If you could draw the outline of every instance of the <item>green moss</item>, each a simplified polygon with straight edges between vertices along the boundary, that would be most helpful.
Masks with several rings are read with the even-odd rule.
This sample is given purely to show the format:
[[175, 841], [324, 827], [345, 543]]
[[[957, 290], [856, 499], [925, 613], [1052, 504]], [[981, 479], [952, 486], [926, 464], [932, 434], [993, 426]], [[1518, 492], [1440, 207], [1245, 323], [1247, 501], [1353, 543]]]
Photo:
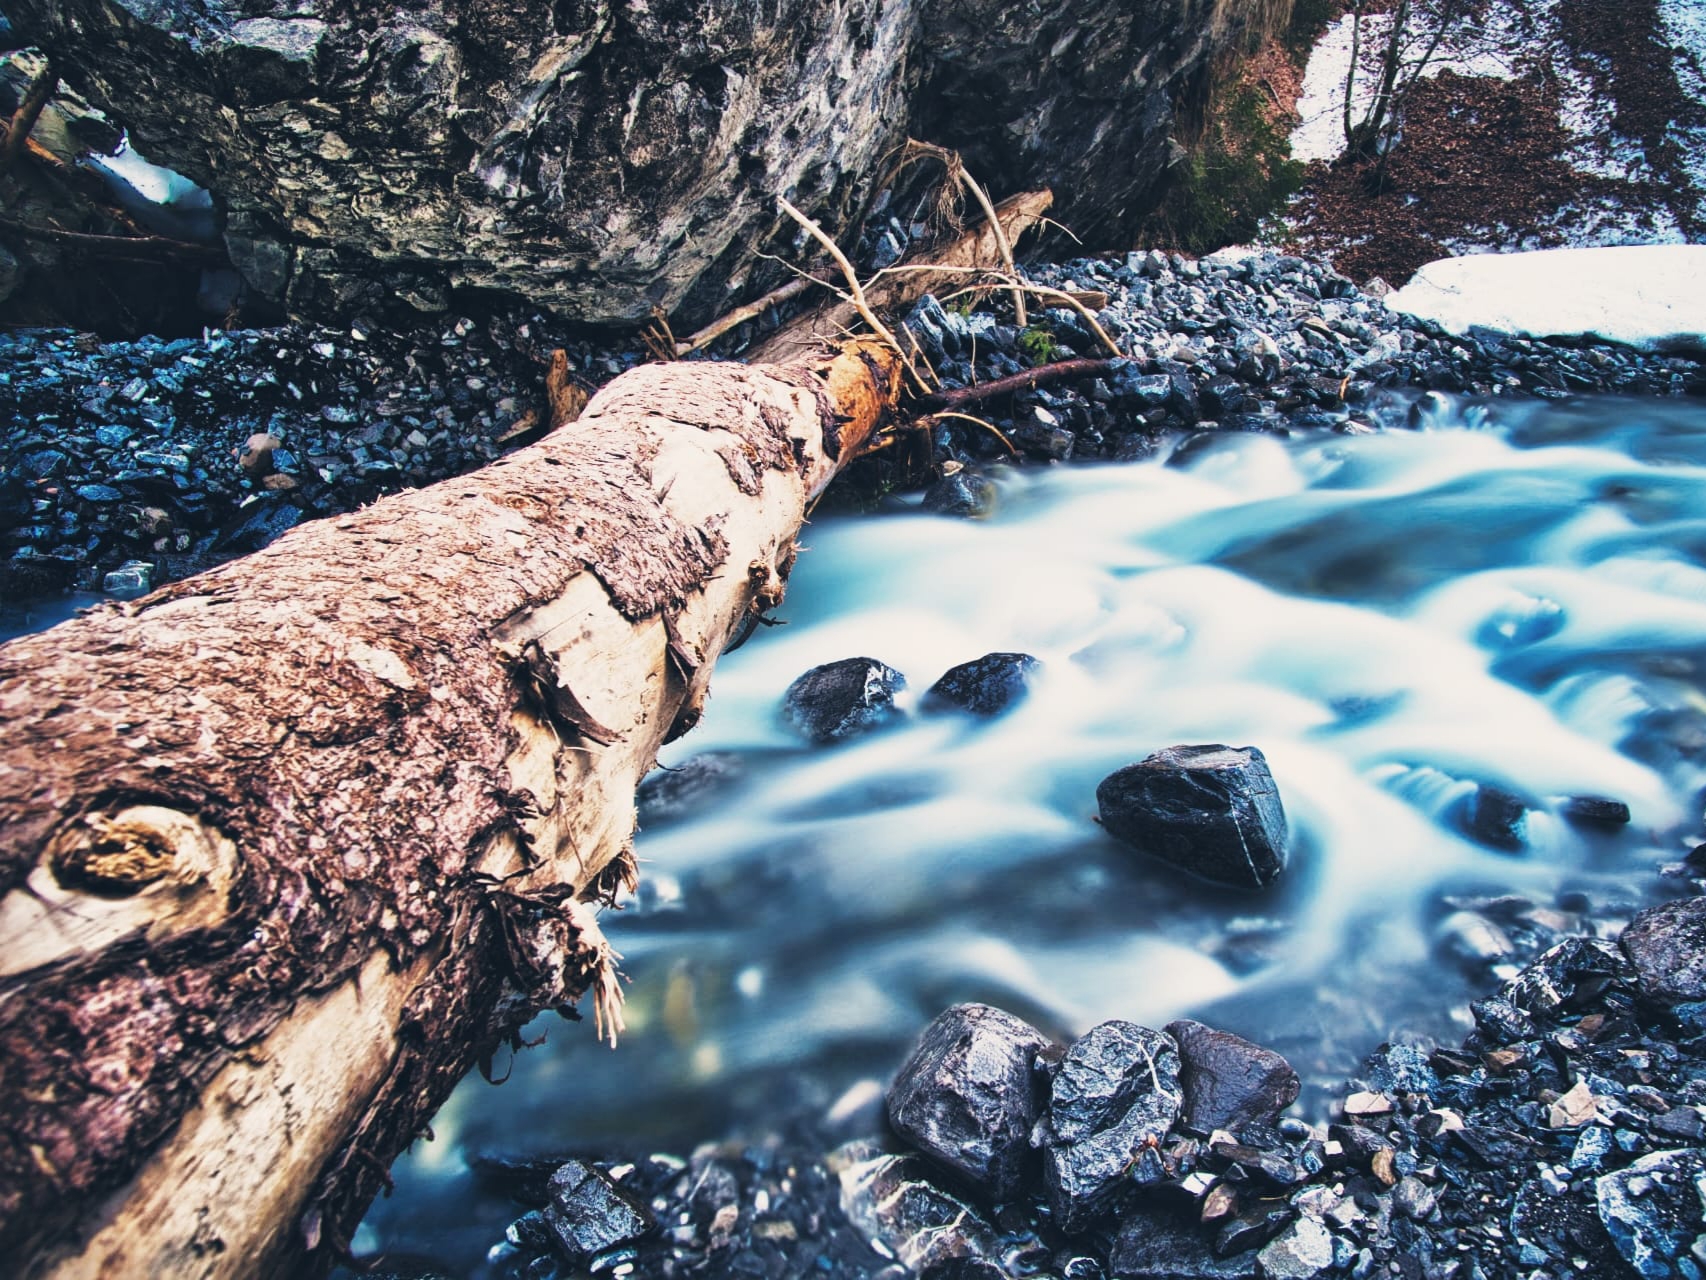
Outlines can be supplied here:
[[1018, 340], [1019, 347], [1031, 360], [1033, 364], [1038, 365], [1054, 362], [1059, 352], [1059, 344], [1053, 332], [1043, 325], [1033, 324], [1020, 333]]
[[1172, 183], [1150, 224], [1150, 239], [1161, 241], [1195, 256], [1256, 236], [1263, 221], [1278, 212], [1303, 183], [1304, 164], [1291, 159], [1287, 133], [1268, 118], [1261, 88], [1252, 84], [1232, 84], [1223, 91], [1227, 96], [1214, 109], [1203, 137], [1191, 154], [1172, 169]]

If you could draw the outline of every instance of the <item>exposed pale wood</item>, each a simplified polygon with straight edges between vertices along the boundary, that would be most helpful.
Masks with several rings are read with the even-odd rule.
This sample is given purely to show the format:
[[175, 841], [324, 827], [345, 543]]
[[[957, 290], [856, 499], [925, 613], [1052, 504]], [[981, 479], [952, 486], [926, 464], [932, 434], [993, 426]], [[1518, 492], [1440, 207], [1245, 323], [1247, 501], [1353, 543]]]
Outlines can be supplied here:
[[859, 343], [817, 366], [650, 365], [615, 380], [571, 424], [481, 472], [298, 529], [248, 559], [0, 648], [0, 1240], [8, 1274], [65, 1277], [304, 1276], [335, 1258], [393, 1155], [410, 1141], [467, 1067], [536, 1009], [565, 1005], [594, 988], [611, 1017], [609, 954], [589, 904], [632, 876], [633, 789], [662, 742], [698, 717], [715, 657], [750, 612], [772, 607], [785, 589], [804, 508], [886, 417], [899, 392], [898, 362], [877, 343]]

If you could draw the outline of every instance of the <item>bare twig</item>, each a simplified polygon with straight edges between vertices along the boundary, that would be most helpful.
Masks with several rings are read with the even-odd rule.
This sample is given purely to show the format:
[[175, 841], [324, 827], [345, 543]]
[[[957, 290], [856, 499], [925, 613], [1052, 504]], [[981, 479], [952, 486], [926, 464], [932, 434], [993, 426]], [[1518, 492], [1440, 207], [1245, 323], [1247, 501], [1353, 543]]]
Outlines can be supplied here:
[[813, 285], [823, 283], [808, 275], [800, 275], [757, 299], [733, 310], [706, 326], [689, 335], [685, 342], [677, 345], [675, 355], [682, 356], [703, 348], [719, 337], [749, 320], [760, 316], [770, 308], [797, 297]]
[[52, 57], [45, 58], [42, 71], [35, 77], [24, 94], [8, 125], [4, 141], [0, 143], [0, 174], [8, 171], [15, 162], [38, 118], [58, 85], [58, 77]]
[[784, 197], [778, 196], [778, 203], [784, 211], [825, 248], [842, 272], [848, 286], [848, 299], [861, 317], [877, 336], [895, 351], [922, 394], [930, 394], [929, 389], [892, 332], [869, 306], [863, 287], [851, 262], [817, 222], [803, 213]]
[[1019, 288], [1030, 294], [1059, 301], [1080, 315], [1098, 338], [1115, 357], [1126, 356], [1108, 335], [1094, 315], [1073, 293], [1016, 279], [1003, 272], [981, 267], [957, 267], [940, 265], [886, 267], [874, 280], [888, 274], [906, 274], [912, 272], [934, 272], [944, 274], [965, 274], [992, 277], [986, 284], [958, 290], [942, 300], [984, 291], [993, 285], [1009, 288]]
[[993, 424], [974, 415], [948, 410], [942, 410], [931, 415], [932, 419], [951, 418], [967, 421], [982, 427], [995, 436], [1012, 457], [1018, 457], [1018, 451], [1007, 437]]
[[177, 258], [200, 263], [222, 263], [226, 256], [216, 247], [151, 235], [117, 236], [75, 232], [26, 222], [0, 215], [0, 228], [22, 236], [85, 251], [105, 257], [146, 261]]

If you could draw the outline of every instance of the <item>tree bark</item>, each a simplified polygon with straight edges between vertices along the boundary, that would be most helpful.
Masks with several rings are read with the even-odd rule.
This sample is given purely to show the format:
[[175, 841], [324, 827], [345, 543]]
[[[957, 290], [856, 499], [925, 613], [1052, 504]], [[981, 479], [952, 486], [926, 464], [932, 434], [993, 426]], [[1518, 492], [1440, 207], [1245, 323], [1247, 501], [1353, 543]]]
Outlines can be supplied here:
[[813, 366], [651, 365], [626, 374], [598, 394], [578, 420], [483, 471], [295, 530], [255, 556], [0, 648], [0, 1253], [8, 1273], [52, 1277], [302, 1276], [334, 1261], [394, 1155], [416, 1136], [466, 1068], [538, 1009], [568, 1006], [610, 973], [591, 904], [632, 879], [633, 790], [662, 743], [698, 718], [713, 659], [749, 611], [773, 607], [784, 591], [805, 506], [888, 413], [900, 384], [889, 352], [860, 342]]

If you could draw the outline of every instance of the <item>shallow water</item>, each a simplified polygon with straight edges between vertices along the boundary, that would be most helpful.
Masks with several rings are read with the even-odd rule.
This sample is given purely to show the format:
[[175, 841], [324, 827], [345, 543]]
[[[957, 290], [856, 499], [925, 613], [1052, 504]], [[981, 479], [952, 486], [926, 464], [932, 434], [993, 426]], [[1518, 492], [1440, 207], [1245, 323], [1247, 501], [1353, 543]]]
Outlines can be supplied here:
[[[1276, 1045], [1317, 1082], [1344, 1075], [1379, 1039], [1403, 1033], [1455, 1039], [1497, 965], [1460, 966], [1438, 952], [1447, 896], [1523, 894], [1558, 923], [1611, 929], [1664, 884], [1655, 873], [1699, 837], [1706, 676], [1706, 408], [1618, 401], [1487, 411], [1435, 404], [1420, 429], [1367, 436], [1221, 437], [1152, 463], [1025, 472], [1003, 480], [997, 517], [975, 525], [906, 512], [814, 523], [778, 626], [720, 662], [708, 716], [664, 763], [713, 749], [738, 755], [743, 779], [687, 820], [642, 832], [642, 893], [606, 925], [631, 979], [627, 1035], [617, 1052], [596, 1045], [590, 1029], [541, 1019], [548, 1043], [518, 1056], [506, 1086], [467, 1081], [434, 1124], [437, 1135], [397, 1164], [398, 1193], [371, 1211], [356, 1247], [398, 1250], [471, 1275], [516, 1209], [476, 1188], [464, 1161], [475, 1154], [688, 1152], [696, 1143], [838, 1121], [891, 1073], [925, 1021], [956, 1000], [996, 1002], [1065, 1037], [1115, 1015], [1154, 1025], [1188, 1013]], [[1108, 839], [1094, 823], [1096, 783], [1111, 770], [1173, 743], [1256, 744], [1270, 761], [1293, 831], [1291, 869], [1262, 895], [1208, 890]], [[1043, 682], [1021, 708], [994, 723], [912, 715], [902, 727], [834, 749], [803, 749], [775, 719], [791, 679], [818, 662], [869, 654], [906, 673], [912, 701], [949, 666], [1001, 649], [1031, 652], [1047, 664]], [[1497, 853], [1458, 835], [1452, 815], [1478, 782], [1533, 797], [1522, 854]], [[1623, 799], [1635, 821], [1613, 836], [1580, 833], [1555, 812], [1564, 796]]]

